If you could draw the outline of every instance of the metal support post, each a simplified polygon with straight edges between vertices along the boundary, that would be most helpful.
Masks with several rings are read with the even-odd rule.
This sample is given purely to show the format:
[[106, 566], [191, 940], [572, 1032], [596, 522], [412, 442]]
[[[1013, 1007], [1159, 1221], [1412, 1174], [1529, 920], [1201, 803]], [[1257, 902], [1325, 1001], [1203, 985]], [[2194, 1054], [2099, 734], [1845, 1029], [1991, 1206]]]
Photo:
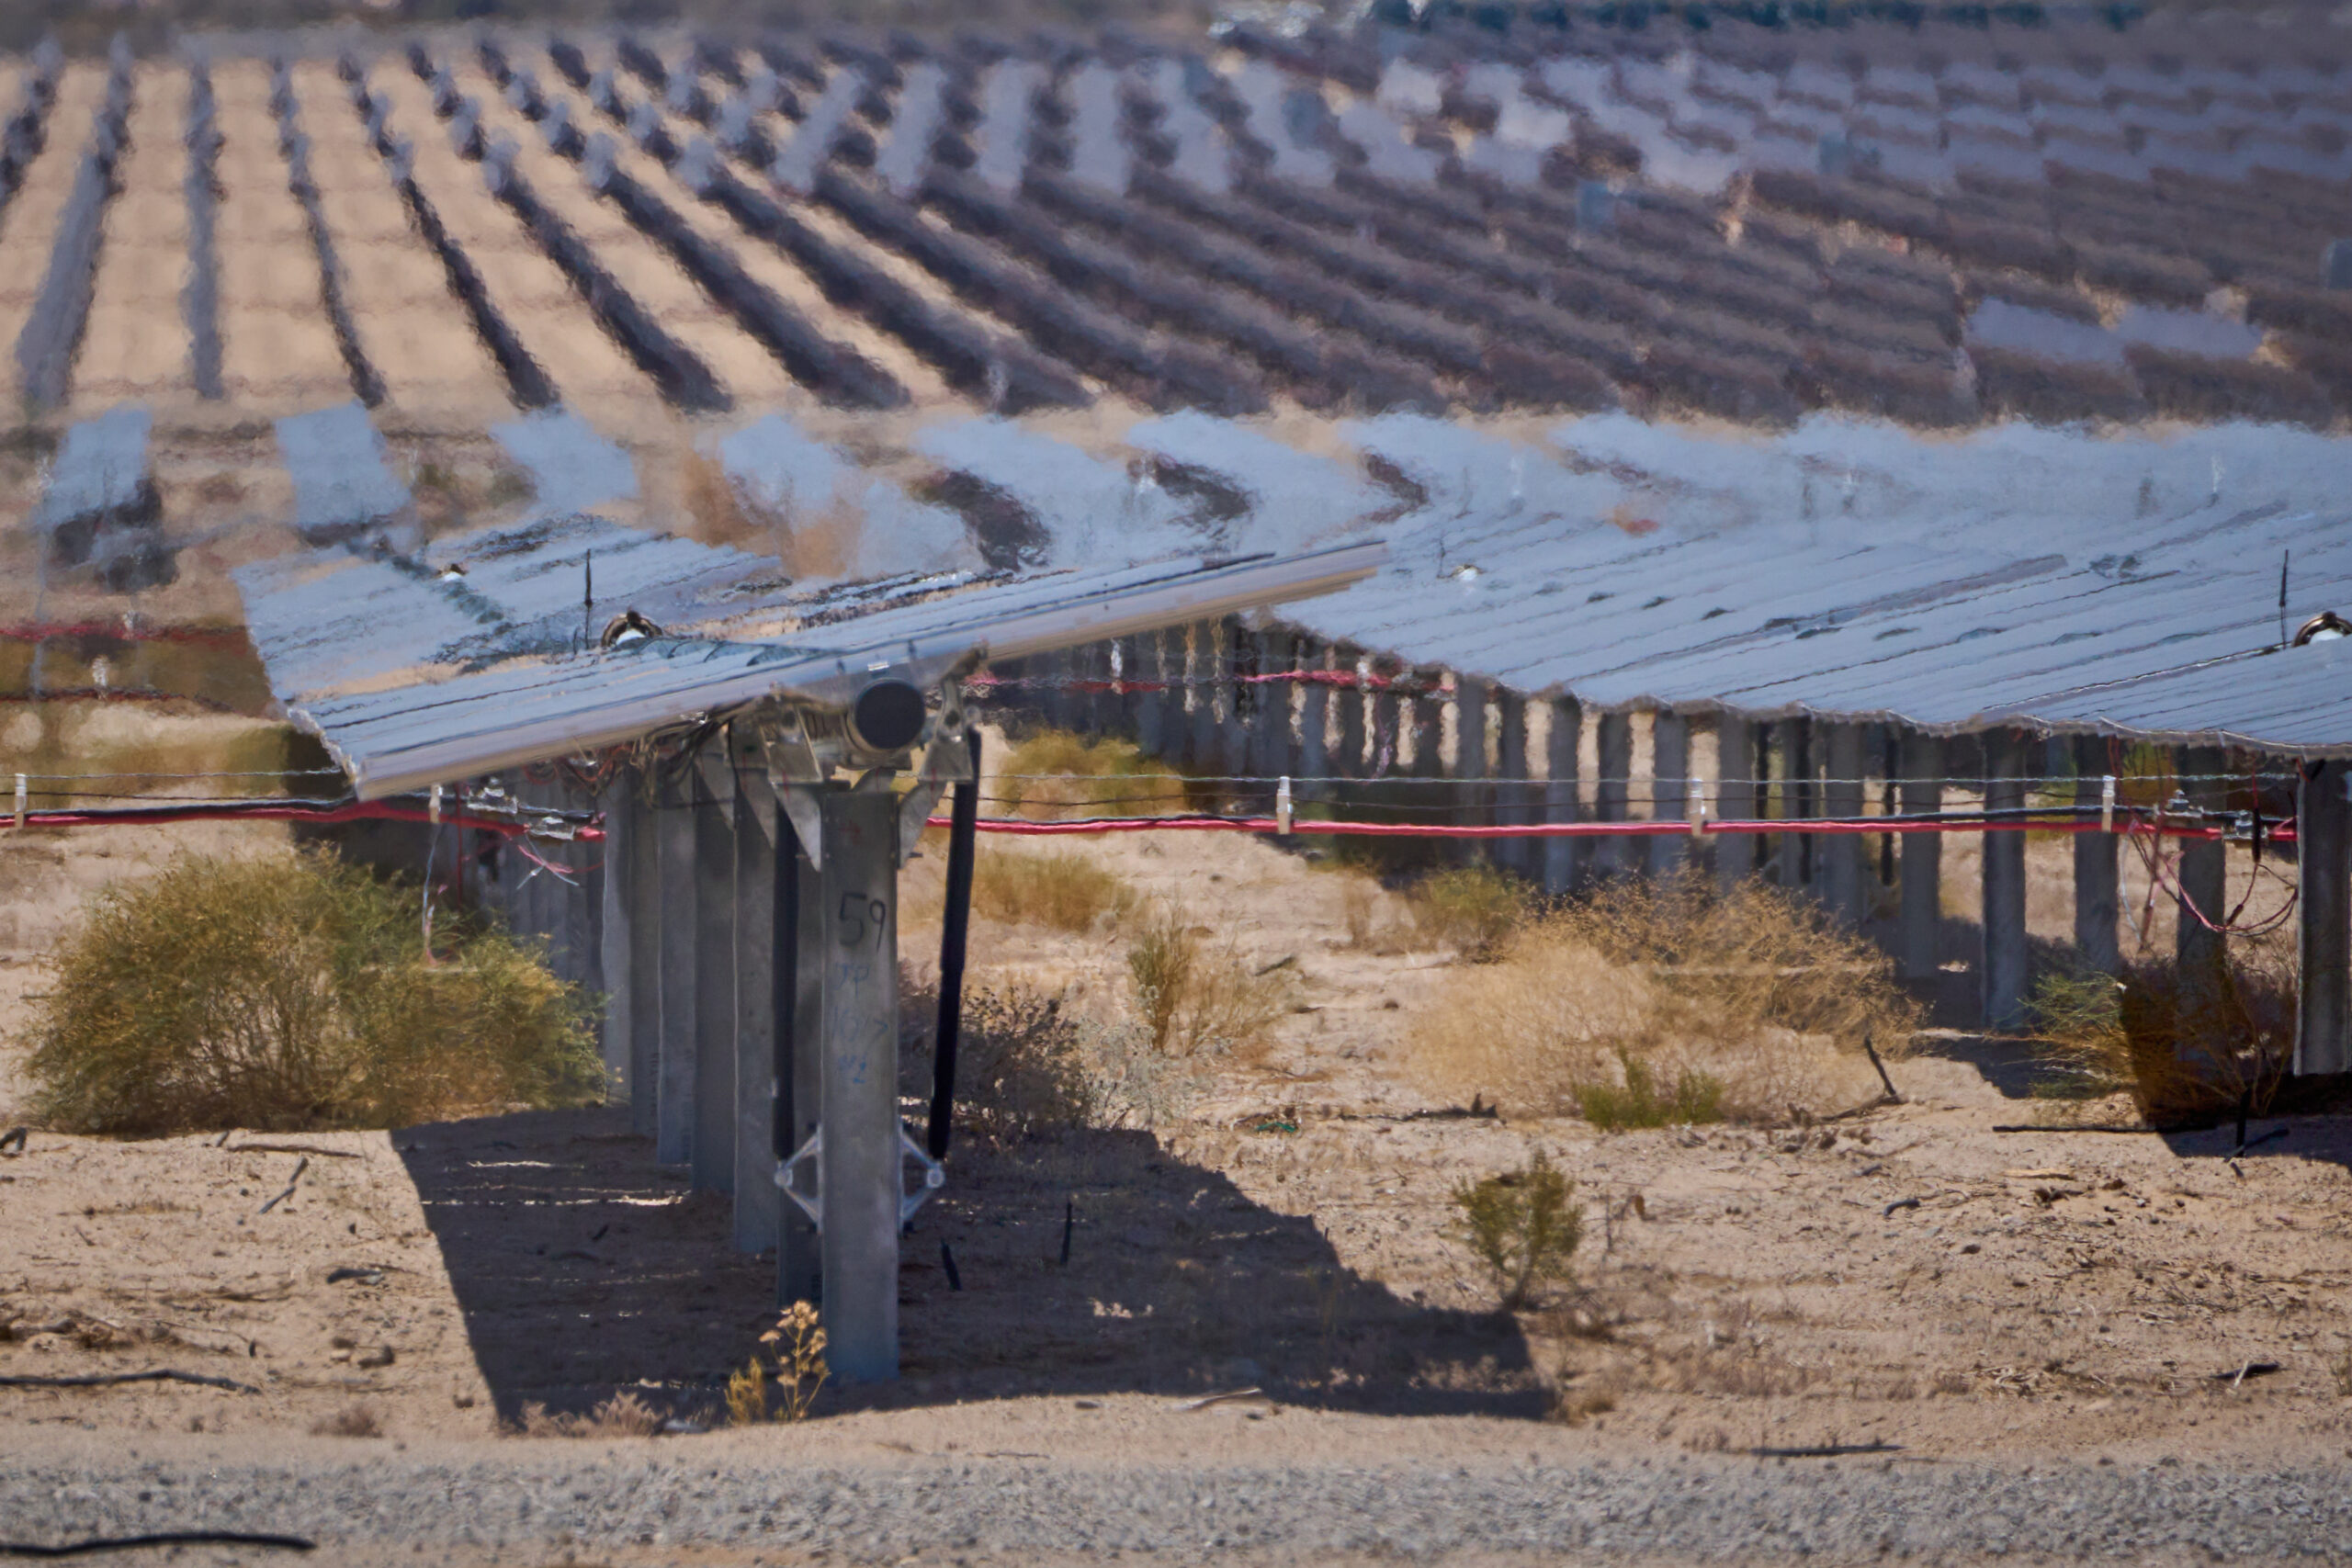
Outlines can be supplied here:
[[[1716, 797], [1711, 816], [1721, 821], [1752, 820], [1758, 812], [1754, 761], [1756, 752], [1755, 726], [1747, 719], [1726, 713], [1715, 717], [1716, 763]], [[1713, 838], [1714, 868], [1719, 887], [1727, 893], [1754, 874], [1759, 840], [1751, 834], [1725, 834]]]
[[[1330, 770], [1329, 736], [1331, 688], [1323, 682], [1305, 682], [1300, 700], [1298, 772], [1303, 778], [1320, 781]], [[1330, 649], [1308, 641], [1302, 646], [1300, 664], [1303, 669], [1317, 671], [1329, 668]], [[1304, 786], [1305, 799], [1329, 799], [1329, 786], [1319, 782]]]
[[[1940, 968], [1940, 852], [1942, 839], [1940, 833], [1907, 833], [1902, 836], [1899, 853], [1898, 970], [1904, 979], [1931, 979]], [[1898, 806], [1905, 816], [1941, 812], [1943, 797], [1944, 748], [1939, 738], [1906, 732], [1899, 740], [1902, 778]]]
[[2299, 882], [2299, 981], [2297, 1034], [2293, 1070], [2298, 1076], [2352, 1072], [2352, 801], [2347, 801], [2346, 785], [2352, 772], [2343, 761], [2304, 761], [2300, 768], [2297, 813]]
[[[1690, 734], [1688, 719], [1680, 714], [1660, 711], [1653, 717], [1652, 818], [1659, 821], [1683, 821], [1689, 818], [1690, 765]], [[1647, 865], [1653, 875], [1671, 875], [1690, 862], [1693, 840], [1685, 836], [1662, 834], [1648, 840]]]
[[[1526, 699], [1519, 693], [1498, 685], [1492, 689], [1497, 718], [1497, 774], [1495, 818], [1501, 825], [1524, 826], [1534, 820], [1528, 780], [1532, 771], [1529, 757]], [[1505, 869], [1531, 880], [1540, 868], [1535, 848], [1540, 840], [1529, 838], [1510, 838], [1494, 840], [1497, 862]]]
[[[2075, 962], [2086, 971], [2112, 975], [2120, 973], [2119, 839], [2110, 832], [2079, 831], [2073, 835]], [[2100, 737], [2076, 737], [2073, 750], [2076, 773], [2075, 804], [2079, 807], [2101, 806], [2109, 783], [2107, 741]]]
[[729, 733], [728, 750], [735, 773], [733, 798], [733, 939], [734, 1022], [733, 1240], [739, 1251], [758, 1252], [778, 1244], [782, 1196], [774, 1180], [779, 1095], [776, 1051], [776, 952], [777, 804], [755, 739], [747, 734]]
[[[1819, 816], [1818, 787], [1810, 719], [1798, 717], [1783, 720], [1777, 725], [1782, 761], [1783, 816], [1798, 822]], [[1815, 892], [1817, 872], [1815, 861], [1816, 840], [1811, 833], [1782, 835], [1781, 886]]]
[[600, 963], [605, 1000], [600, 1037], [607, 1103], [634, 1103], [639, 1067], [634, 1055], [634, 969], [631, 963], [633, 859], [647, 849], [641, 842], [642, 815], [632, 811], [635, 779], [631, 773], [620, 770], [608, 779], [599, 799], [605, 829], [598, 890], [602, 907]]
[[[773, 1074], [778, 1091], [775, 1157], [779, 1166], [807, 1145], [822, 1123], [822, 986], [827, 949], [823, 877], [809, 860], [789, 818], [780, 807], [776, 815], [775, 908], [774, 917], [776, 1047]], [[820, 1306], [821, 1247], [816, 1224], [797, 1204], [787, 1201], [783, 1207], [777, 1261], [778, 1305], [805, 1301]]]
[[626, 910], [614, 959], [628, 978], [628, 1005], [629, 1054], [628, 1080], [632, 1131], [639, 1136], [653, 1137], [656, 1133], [662, 1014], [662, 957], [661, 879], [657, 817], [650, 795], [651, 784], [645, 774], [633, 769], [617, 776], [616, 786], [622, 797], [623, 820], [629, 849], [618, 908]]
[[1146, 756], [1163, 757], [1167, 750], [1166, 716], [1168, 707], [1166, 649], [1168, 641], [1163, 632], [1154, 631], [1139, 635], [1133, 642], [1130, 655], [1134, 661], [1127, 678], [1142, 683], [1143, 688], [1133, 695], [1133, 711], [1137, 746]]
[[1338, 705], [1338, 746], [1331, 759], [1333, 773], [1351, 780], [1362, 779], [1367, 771], [1364, 764], [1367, 733], [1365, 694], [1360, 682], [1368, 662], [1361, 648], [1343, 643], [1335, 649], [1335, 666], [1347, 679], [1347, 683], [1336, 689], [1334, 700]]
[[[1253, 719], [1252, 773], [1270, 780], [1291, 773], [1291, 736], [1295, 683], [1284, 679], [1261, 682], [1256, 688], [1257, 705]], [[1295, 638], [1287, 631], [1271, 630], [1259, 634], [1261, 650], [1261, 671], [1270, 674], [1288, 674], [1295, 666]]]
[[[1621, 711], [1600, 715], [1598, 721], [1594, 818], [1600, 822], [1623, 822], [1627, 820], [1631, 773], [1633, 768], [1633, 738], [1630, 714]], [[1635, 862], [1623, 838], [1610, 837], [1598, 840], [1594, 859], [1599, 874], [1611, 878], [1624, 875]]]
[[690, 768], [671, 763], [659, 786], [654, 809], [660, 944], [660, 1021], [656, 1097], [656, 1160], [673, 1167], [691, 1163], [695, 1140], [696, 1071], [696, 843], [694, 778]]
[[[1820, 835], [1816, 858], [1822, 903], [1832, 919], [1852, 929], [1860, 929], [1867, 912], [1864, 872], [1867, 840], [1856, 832]], [[1825, 773], [1822, 815], [1832, 819], [1861, 818], [1864, 807], [1862, 726], [1839, 722], [1822, 726]]]
[[[1227, 761], [1227, 772], [1241, 777], [1255, 774], [1254, 716], [1264, 688], [1247, 678], [1257, 673], [1263, 649], [1259, 636], [1236, 620], [1222, 624], [1228, 672], [1222, 683], [1224, 701], [1220, 717], [1221, 749]], [[1234, 792], [1246, 798], [1246, 789]]]
[[[2227, 853], [2223, 840], [2179, 839], [2178, 876], [2181, 902], [2177, 914], [2176, 953], [2185, 1010], [2211, 1006], [2220, 998], [2222, 975], [2226, 960], [2225, 937], [2217, 928], [2227, 916]], [[2216, 748], [2187, 748], [2180, 755], [2181, 788], [2194, 806], [2220, 809], [2226, 798], [2223, 753]]]
[[[2026, 834], [2014, 830], [1983, 831], [1982, 954], [1980, 975], [1984, 1028], [2011, 1032], [2024, 1027], [2029, 952], [2026, 915]], [[2024, 748], [2013, 731], [1994, 730], [1984, 733], [1984, 806], [1987, 814], [2018, 810], [2024, 807]]]
[[888, 772], [876, 769], [851, 790], [827, 789], [823, 795], [824, 943], [820, 1174], [822, 1306], [832, 1377], [845, 1383], [884, 1382], [898, 1376], [898, 1308], [902, 1146], [898, 1104], [896, 877], [898, 811]]
[[[1580, 705], [1574, 697], [1561, 696], [1552, 701], [1545, 745], [1546, 782], [1544, 787], [1544, 818], [1548, 824], [1577, 821], [1580, 814], [1578, 779], [1582, 714]], [[1544, 838], [1542, 861], [1544, 891], [1555, 897], [1566, 894], [1577, 885], [1579, 840], [1569, 835]]]
[[[1487, 759], [1489, 688], [1485, 681], [1457, 673], [1454, 680], [1455, 733], [1454, 778], [1459, 782], [1450, 803], [1454, 809], [1443, 819], [1464, 825], [1482, 825], [1492, 821], [1490, 775]], [[1474, 839], [1461, 840], [1461, 860], [1469, 864], [1492, 863], [1485, 843]]]
[[734, 772], [721, 742], [715, 740], [696, 757], [699, 789], [693, 816], [695, 841], [695, 1114], [691, 1162], [693, 1190], [731, 1192], [735, 1176], [734, 1137], [739, 1093], [736, 1074], [735, 901]]
[[1198, 776], [1223, 774], [1217, 744], [1216, 710], [1217, 683], [1222, 678], [1222, 622], [1195, 622], [1189, 626], [1186, 697], [1189, 712], [1189, 736], [1187, 754], [1190, 771]]

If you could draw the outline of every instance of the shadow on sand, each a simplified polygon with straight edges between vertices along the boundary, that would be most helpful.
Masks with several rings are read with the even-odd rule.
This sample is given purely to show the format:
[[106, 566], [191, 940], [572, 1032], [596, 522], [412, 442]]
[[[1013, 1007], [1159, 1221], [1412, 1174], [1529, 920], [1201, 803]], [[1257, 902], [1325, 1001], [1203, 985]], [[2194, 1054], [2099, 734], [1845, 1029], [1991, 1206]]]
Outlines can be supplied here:
[[[1546, 1401], [1524, 1339], [1510, 1317], [1419, 1306], [1347, 1269], [1312, 1220], [1254, 1203], [1221, 1174], [1171, 1158], [1148, 1134], [1088, 1131], [1004, 1151], [956, 1150], [946, 1190], [919, 1214], [901, 1248], [902, 1381], [889, 1387], [827, 1392], [820, 1408], [876, 1408], [1029, 1394], [1193, 1393], [1257, 1385], [1288, 1404], [1386, 1413], [1541, 1416]], [[413, 1128], [394, 1135], [444, 1258], [478, 1362], [505, 1422], [538, 1403], [556, 1412], [584, 1411], [623, 1387], [675, 1414], [720, 1408], [725, 1379], [775, 1319], [773, 1255], [744, 1256], [729, 1245], [729, 1200], [688, 1191], [680, 1173], [655, 1167], [650, 1142], [628, 1134], [625, 1111], [532, 1112]], [[940, 1261], [943, 1240], [952, 1248], [963, 1289], [951, 1291]], [[1073, 1217], [1069, 1265], [1058, 1263], [1066, 1212]]]

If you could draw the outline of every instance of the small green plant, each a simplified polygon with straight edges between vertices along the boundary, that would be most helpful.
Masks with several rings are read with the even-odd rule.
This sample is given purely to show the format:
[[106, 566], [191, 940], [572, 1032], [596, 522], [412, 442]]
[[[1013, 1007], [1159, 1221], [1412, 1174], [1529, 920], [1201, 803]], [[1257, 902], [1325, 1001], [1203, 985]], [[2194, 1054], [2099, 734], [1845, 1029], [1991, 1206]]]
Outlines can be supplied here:
[[1434, 872], [1415, 884], [1410, 896], [1414, 925], [1426, 941], [1453, 947], [1477, 963], [1490, 961], [1500, 954], [1506, 939], [1526, 919], [1532, 904], [1526, 885], [1490, 868], [1474, 865]]
[[1493, 1277], [1502, 1310], [1516, 1311], [1526, 1305], [1538, 1286], [1567, 1276], [1581, 1235], [1582, 1213], [1573, 1203], [1574, 1182], [1552, 1164], [1548, 1152], [1539, 1147], [1523, 1168], [1457, 1186], [1452, 1201], [1462, 1215], [1459, 1237]]
[[53, 983], [27, 1032], [38, 1115], [59, 1130], [148, 1136], [216, 1128], [383, 1127], [512, 1105], [583, 1103], [598, 1092], [600, 1074], [584, 998], [550, 974], [540, 954], [495, 927], [446, 920], [435, 929], [436, 956], [426, 953], [415, 895], [317, 851], [242, 858], [180, 855], [150, 881], [105, 888], [53, 957]]
[[804, 1300], [794, 1303], [780, 1315], [776, 1326], [761, 1336], [761, 1344], [775, 1347], [776, 1367], [773, 1382], [780, 1397], [780, 1415], [785, 1421], [797, 1422], [806, 1418], [830, 1371], [824, 1354], [828, 1341], [816, 1307]]
[[1624, 1077], [1622, 1085], [1600, 1079], [1577, 1084], [1574, 1091], [1578, 1111], [1587, 1122], [1604, 1132], [1718, 1122], [1723, 1120], [1724, 1086], [1721, 1080], [1702, 1071], [1688, 1068], [1679, 1071], [1670, 1088], [1662, 1090], [1650, 1064], [1621, 1047], [1616, 1053]]

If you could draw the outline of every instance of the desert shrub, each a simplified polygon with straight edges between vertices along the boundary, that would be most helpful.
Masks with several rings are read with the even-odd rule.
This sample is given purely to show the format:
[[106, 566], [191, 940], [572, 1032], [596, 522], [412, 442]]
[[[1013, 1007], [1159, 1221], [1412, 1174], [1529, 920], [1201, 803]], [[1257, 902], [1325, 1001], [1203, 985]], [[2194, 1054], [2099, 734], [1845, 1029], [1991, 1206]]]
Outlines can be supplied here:
[[[1102, 1020], [1069, 1007], [1066, 997], [1016, 986], [967, 989], [958, 1039], [956, 1125], [962, 1137], [984, 1146], [1006, 1147], [1050, 1134], [1081, 1127], [1148, 1128], [1174, 1120], [1207, 1086], [1201, 1066], [1156, 1048], [1145, 1026], [1133, 1020]], [[924, 1040], [908, 1058], [914, 1082], [929, 1083], [929, 1043]]]
[[1429, 943], [1455, 947], [1466, 956], [1482, 961], [1495, 957], [1510, 934], [1528, 918], [1532, 905], [1527, 885], [1491, 868], [1474, 866], [1444, 869], [1424, 875], [1411, 889], [1409, 906], [1416, 931]]
[[1617, 1053], [1623, 1081], [1599, 1077], [1579, 1082], [1574, 1090], [1578, 1112], [1591, 1124], [1608, 1132], [1722, 1121], [1724, 1084], [1711, 1074], [1689, 1066], [1678, 1070], [1670, 1086], [1660, 1087], [1656, 1071], [1642, 1058], [1622, 1049]]
[[997, 852], [980, 855], [976, 864], [972, 896], [974, 911], [985, 918], [1010, 922], [1037, 924], [1077, 934], [1091, 931], [1107, 917], [1114, 919], [1129, 910], [1136, 898], [1125, 878], [1083, 856], [1070, 853], [1027, 854]]
[[151, 881], [104, 889], [53, 957], [53, 984], [27, 1031], [38, 1115], [53, 1127], [88, 1132], [152, 1135], [217, 1127], [391, 1126], [512, 1103], [577, 1103], [597, 1092], [599, 1069], [583, 998], [549, 973], [538, 953], [495, 927], [438, 921], [439, 961], [426, 956], [414, 896], [319, 851], [243, 859], [182, 854]]
[[1547, 1152], [1539, 1147], [1523, 1168], [1457, 1186], [1451, 1198], [1461, 1217], [1458, 1237], [1492, 1276], [1501, 1309], [1511, 1312], [1526, 1305], [1537, 1286], [1567, 1276], [1581, 1234], [1581, 1212], [1573, 1204], [1574, 1182], [1552, 1165]]
[[359, 1438], [376, 1438], [384, 1435], [381, 1416], [373, 1405], [362, 1402], [348, 1404], [331, 1415], [314, 1421], [310, 1429], [311, 1435]]
[[1126, 958], [1138, 1018], [1153, 1051], [1185, 1058], [1212, 1055], [1245, 1055], [1265, 1043], [1269, 1031], [1285, 1010], [1281, 978], [1253, 971], [1229, 938], [1219, 942], [1180, 907], [1167, 906], [1155, 910], [1130, 942]]
[[1697, 876], [1614, 883], [1525, 924], [1502, 942], [1495, 963], [1461, 973], [1450, 1006], [1431, 1010], [1415, 1043], [1417, 1066], [1433, 1087], [1468, 1100], [1473, 1092], [1537, 1114], [1598, 1111], [1603, 1118], [1691, 1111], [1747, 1122], [1843, 1109], [1869, 1096], [1876, 1083], [1860, 1048], [1866, 1037], [1888, 1053], [1905, 1045], [1918, 1016], [1883, 952], [1832, 924], [1810, 900], [1754, 882], [1724, 895]]
[[993, 781], [1008, 810], [1044, 820], [1108, 814], [1141, 815], [1184, 808], [1186, 796], [1182, 778], [1125, 739], [1087, 737], [1048, 728], [1031, 734], [1011, 749]]
[[1088, 1111], [1089, 1089], [1082, 1050], [1084, 1030], [1060, 997], [1014, 986], [1003, 988], [967, 987], [957, 1043], [957, 1127], [964, 1137], [1000, 1147], [1024, 1141], [1043, 1132], [1083, 1124]]
[[539, 1401], [524, 1404], [519, 1427], [524, 1435], [534, 1437], [591, 1438], [651, 1437], [661, 1431], [664, 1418], [634, 1392], [622, 1391], [608, 1398], [585, 1416], [577, 1414], [551, 1415]]
[[2267, 1107], [2290, 1066], [2294, 1040], [2296, 978], [2291, 942], [2275, 939], [2236, 939], [2226, 964], [2208, 976], [2187, 976], [2169, 961], [2128, 963], [2121, 975], [2053, 973], [2039, 979], [2029, 999], [2046, 1062], [2092, 1093], [2128, 1092], [2147, 1119], [2159, 1123], [2209, 1115], [2247, 1103], [2257, 1112]]

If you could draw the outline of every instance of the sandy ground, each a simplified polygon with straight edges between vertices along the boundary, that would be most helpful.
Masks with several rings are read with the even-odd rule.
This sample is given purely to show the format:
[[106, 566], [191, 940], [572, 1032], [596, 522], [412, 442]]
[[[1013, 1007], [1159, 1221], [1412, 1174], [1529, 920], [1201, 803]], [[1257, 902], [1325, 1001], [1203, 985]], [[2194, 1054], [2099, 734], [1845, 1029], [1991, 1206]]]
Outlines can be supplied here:
[[[1409, 1070], [1415, 1023], [1477, 975], [1445, 953], [1350, 944], [1341, 908], [1348, 878], [1254, 840], [1125, 839], [1090, 848], [1150, 897], [1182, 896], [1253, 958], [1293, 957], [1295, 1010], [1264, 1062], [1228, 1071], [1175, 1127], [1067, 1134], [1003, 1150], [959, 1147], [945, 1192], [916, 1220], [901, 1276], [907, 1376], [885, 1390], [829, 1389], [804, 1431], [683, 1441], [778, 1444], [768, 1453], [983, 1452], [1161, 1460], [1202, 1436], [1209, 1452], [1266, 1455], [1695, 1454], [1861, 1443], [1923, 1459], [2258, 1457], [2345, 1451], [2352, 1339], [2339, 1289], [2352, 1273], [2344, 1222], [2352, 1119], [2306, 1116], [2233, 1164], [2227, 1131], [2163, 1136], [1994, 1130], [2056, 1119], [2018, 1046], [1942, 1032], [1893, 1066], [1906, 1102], [1815, 1128], [1710, 1127], [1602, 1135], [1576, 1122], [1498, 1122], [1431, 1100]], [[615, 1111], [526, 1113], [384, 1133], [116, 1142], [33, 1132], [0, 1159], [0, 1376], [178, 1370], [233, 1383], [0, 1389], [0, 1445], [45, 1430], [228, 1435], [303, 1450], [360, 1409], [390, 1447], [486, 1438], [539, 1405], [580, 1412], [625, 1389], [676, 1419], [714, 1420], [724, 1378], [771, 1320], [772, 1261], [729, 1250], [726, 1200], [689, 1194]], [[1588, 1233], [1574, 1287], [1507, 1316], [1449, 1233], [1454, 1184], [1518, 1164], [1540, 1145], [1578, 1179]], [[163, 837], [0, 839], [11, 1025], [76, 891], [154, 863]], [[1110, 992], [1123, 959], [1119, 939], [982, 925], [974, 978]], [[1170, 1424], [1166, 1402], [1254, 1386], [1279, 1406]]]

